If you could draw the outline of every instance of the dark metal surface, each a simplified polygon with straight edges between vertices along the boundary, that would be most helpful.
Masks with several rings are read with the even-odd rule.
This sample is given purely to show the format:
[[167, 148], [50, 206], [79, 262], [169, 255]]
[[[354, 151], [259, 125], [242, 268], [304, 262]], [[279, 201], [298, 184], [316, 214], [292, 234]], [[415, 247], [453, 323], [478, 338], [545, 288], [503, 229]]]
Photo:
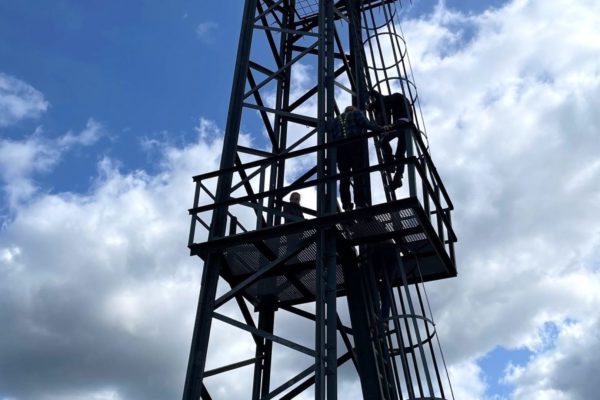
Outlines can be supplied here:
[[[395, 0], [246, 0], [220, 166], [220, 170], [194, 176], [195, 188], [188, 245], [191, 254], [205, 260], [183, 400], [211, 399], [204, 378], [251, 366], [255, 369], [248, 397], [255, 399], [290, 399], [313, 387], [315, 399], [337, 399], [337, 368], [351, 359], [358, 373], [364, 399], [442, 399], [453, 398], [423, 282], [457, 276], [453, 246], [457, 239], [451, 224], [452, 203], [431, 158], [402, 34], [397, 26], [398, 14]], [[346, 105], [336, 103], [337, 92], [351, 94], [351, 103], [364, 110], [371, 88], [386, 93], [401, 92], [409, 99], [413, 122], [396, 128], [407, 136], [407, 156], [384, 164], [379, 147], [382, 130], [372, 131], [361, 138], [334, 140], [330, 129], [335, 118]], [[255, 345], [254, 357], [205, 371], [211, 325], [215, 319], [246, 333]], [[372, 138], [378, 160], [365, 168], [342, 174], [336, 170], [336, 147]], [[366, 182], [370, 207], [339, 213], [336, 186], [341, 178], [354, 178], [360, 174]], [[271, 381], [276, 343], [311, 358], [311, 364], [272, 388]], [[378, 275], [365, 256], [367, 245], [387, 241], [393, 244], [401, 273], [392, 277]], [[283, 312], [305, 318], [314, 325], [314, 343], [309, 346], [275, 332], [276, 317]], [[314, 207], [302, 207], [306, 220], [283, 224], [285, 197], [293, 191], [315, 189]], [[408, 175], [402, 193], [389, 189], [391, 176], [388, 170], [404, 165]], [[240, 129], [258, 124], [263, 132], [250, 141], [240, 138]], [[338, 305], [346, 298], [351, 326], [345, 326], [339, 318]], [[380, 315], [379, 304], [385, 296], [391, 302], [390, 317], [384, 320]], [[243, 319], [238, 320], [218, 308], [235, 303]], [[308, 83], [297, 82], [294, 71], [309, 68]], [[370, 198], [373, 184], [381, 186], [386, 199]], [[230, 287], [217, 298], [216, 291], [220, 279]], [[303, 310], [294, 305], [314, 303], [314, 313]], [[346, 349], [340, 357], [337, 346], [338, 332]]]
[[[226, 261], [225, 265], [227, 280], [234, 289], [216, 301], [216, 308], [240, 291], [244, 297], [255, 305], [260, 304], [260, 296], [268, 296], [278, 304], [295, 304], [315, 301], [315, 281], [314, 266], [317, 258], [315, 233], [323, 226], [334, 226], [340, 245], [347, 248], [358, 245], [394, 238], [403, 243], [407, 251], [405, 258], [410, 284], [452, 277], [456, 275], [455, 267], [435, 235], [428, 237], [426, 233], [433, 229], [424, 217], [417, 200], [408, 198], [345, 213], [282, 225], [259, 231], [254, 231], [194, 245], [191, 250], [193, 254], [205, 257], [212, 251], [221, 250]], [[337, 286], [336, 291], [338, 295], [345, 295], [346, 289], [341, 270], [341, 256], [337, 254]], [[299, 251], [287, 242], [292, 237], [304, 240], [303, 250]], [[270, 261], [263, 246], [282, 258], [281, 262]], [[415, 256], [419, 258], [421, 265], [421, 275], [415, 275]], [[302, 292], [289, 278], [293, 277], [307, 290]], [[263, 283], [276, 277], [275, 284], [270, 286]], [[255, 275], [257, 271], [265, 271], [259, 275]], [[259, 279], [264, 273], [265, 279]]]

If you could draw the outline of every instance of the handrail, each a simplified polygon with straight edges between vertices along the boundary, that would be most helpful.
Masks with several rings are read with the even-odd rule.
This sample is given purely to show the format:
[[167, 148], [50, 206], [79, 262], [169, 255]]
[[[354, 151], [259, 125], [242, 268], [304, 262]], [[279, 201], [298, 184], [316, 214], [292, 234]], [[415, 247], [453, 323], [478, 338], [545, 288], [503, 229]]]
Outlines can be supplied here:
[[[196, 201], [193, 208], [187, 211], [192, 215], [213, 210], [220, 206], [244, 205], [248, 202], [272, 196], [283, 196], [290, 191], [310, 187], [333, 180], [337, 180], [370, 173], [403, 163], [407, 165], [414, 165], [424, 186], [423, 196], [430, 197], [436, 207], [429, 214], [437, 214], [453, 241], [457, 240], [449, 218], [446, 212], [455, 209], [426, 147], [421, 133], [412, 122], [404, 121], [400, 124], [396, 124], [392, 130], [386, 131], [382, 129], [374, 130], [363, 135], [333, 140], [327, 143], [308, 147], [298, 150], [285, 152], [247, 163], [195, 176], [194, 181], [206, 191], [202, 181], [220, 176], [222, 174], [239, 172], [251, 168], [268, 166], [280, 161], [314, 153], [346, 144], [375, 137], [385, 132], [389, 134], [402, 134], [406, 126], [410, 127], [411, 135], [421, 154], [386, 163], [375, 164], [356, 171], [337, 173], [308, 181], [293, 183], [283, 188], [274, 189], [235, 198], [230, 197], [226, 200], [197, 207]], [[444, 207], [439, 196], [440, 191], [447, 207]], [[425, 159], [425, 166], [418, 161], [423, 158]]]
[[[294, 184], [282, 188], [269, 190], [251, 195], [228, 199], [223, 201], [189, 209], [188, 210], [190, 215], [211, 210], [220, 206], [225, 206], [234, 205], [242, 202], [246, 202], [280, 194], [285, 193], [291, 190], [300, 189], [313, 186], [333, 180], [338, 180], [342, 178], [351, 177], [357, 175], [369, 173], [381, 170], [387, 166], [398, 165], [397, 161], [393, 162], [379, 164], [360, 169], [360, 170], [343, 173], [338, 173], [321, 178], [317, 178], [310, 181], [298, 184]], [[417, 163], [417, 157], [410, 157], [402, 160], [405, 163]]]
[[324, 144], [312, 146], [289, 152], [284, 152], [267, 157], [261, 160], [254, 161], [240, 165], [226, 168], [194, 176], [193, 180], [197, 182], [203, 180], [216, 177], [222, 174], [231, 172], [234, 173], [240, 170], [261, 166], [264, 164], [271, 164], [280, 161], [316, 152], [323, 149], [326, 149], [357, 141], [361, 139], [369, 139], [384, 132], [384, 130], [382, 129], [371, 131], [363, 135], [355, 136], [342, 139], [336, 139]]
[[[292, 190], [315, 186], [315, 185], [333, 180], [338, 180], [342, 178], [369, 173], [381, 170], [392, 165], [396, 165], [398, 161], [390, 163], [384, 163], [371, 166], [355, 171], [344, 173], [340, 173], [298, 184], [254, 194], [235, 198], [230, 198], [221, 202], [217, 202], [198, 207], [195, 207], [188, 210], [190, 215], [195, 215], [203, 212], [210, 211], [220, 206], [244, 205], [249, 202], [271, 196], [275, 196], [281, 193], [285, 193]], [[428, 193], [436, 206], [436, 210], [445, 210], [437, 197], [432, 195], [435, 191], [431, 183], [427, 180], [427, 176], [426, 172], [419, 163], [417, 157], [409, 157], [400, 161], [406, 164], [413, 164], [428, 189]], [[453, 240], [457, 239], [449, 220], [445, 213], [440, 212], [439, 216], [442, 220], [447, 232], [451, 235]]]
[[[193, 181], [198, 182], [207, 179], [213, 178], [226, 173], [232, 173], [251, 168], [272, 164], [279, 161], [314, 153], [321, 150], [339, 146], [360, 140], [372, 138], [385, 132], [391, 133], [398, 132], [399, 128], [408, 124], [403, 124], [389, 131], [384, 131], [383, 129], [375, 130], [359, 136], [333, 140], [327, 143], [308, 147], [302, 149], [289, 152], [285, 152], [262, 159], [239, 165], [194, 176]], [[434, 164], [430, 157], [426, 155], [425, 159], [428, 166], [435, 178], [437, 184], [440, 188], [446, 202], [451, 210], [455, 209], [453, 205]], [[423, 154], [429, 154], [422, 137], [422, 134], [412, 122], [408, 125], [412, 127], [411, 134], [412, 135]]]

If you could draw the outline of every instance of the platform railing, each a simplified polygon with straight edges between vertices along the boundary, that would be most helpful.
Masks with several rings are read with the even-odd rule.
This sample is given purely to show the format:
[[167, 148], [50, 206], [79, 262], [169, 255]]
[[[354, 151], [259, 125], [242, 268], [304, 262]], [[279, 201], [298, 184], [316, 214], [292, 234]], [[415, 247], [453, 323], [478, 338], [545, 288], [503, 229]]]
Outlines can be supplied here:
[[[406, 157], [392, 162], [370, 165], [360, 170], [347, 173], [333, 173], [323, 177], [316, 177], [316, 168], [309, 168], [294, 181], [284, 187], [270, 190], [266, 189], [265, 178], [269, 176], [270, 169], [278, 163], [315, 155], [319, 152], [326, 151], [329, 157], [336, 155], [334, 149], [341, 145], [382, 135], [383, 131], [374, 131], [362, 136], [338, 140], [266, 157], [221, 170], [198, 175], [193, 178], [196, 186], [193, 206], [189, 211], [191, 218], [190, 234], [188, 245], [205, 241], [207, 236], [203, 234], [210, 230], [210, 216], [213, 210], [220, 206], [228, 206], [228, 231], [230, 235], [268, 228], [264, 222], [268, 214], [285, 217], [281, 207], [284, 203], [283, 198], [293, 191], [315, 187], [319, 184], [362, 175], [371, 175], [371, 188], [377, 185], [376, 181], [386, 169], [404, 163], [408, 178], [398, 198], [414, 197], [418, 200], [445, 249], [452, 259], [454, 254], [453, 243], [457, 240], [451, 225], [451, 213], [453, 205], [424, 143], [420, 132], [410, 124], [411, 129], [403, 129], [410, 132], [409, 149]], [[233, 184], [228, 199], [219, 203], [215, 201], [214, 188], [219, 177], [227, 172], [238, 176], [238, 180]], [[303, 212], [310, 218], [317, 218], [317, 211], [304, 207]], [[270, 198], [275, 198], [276, 208], [268, 207], [264, 204]], [[203, 233], [198, 232], [198, 224], [203, 228]], [[394, 134], [394, 129], [388, 134]]]

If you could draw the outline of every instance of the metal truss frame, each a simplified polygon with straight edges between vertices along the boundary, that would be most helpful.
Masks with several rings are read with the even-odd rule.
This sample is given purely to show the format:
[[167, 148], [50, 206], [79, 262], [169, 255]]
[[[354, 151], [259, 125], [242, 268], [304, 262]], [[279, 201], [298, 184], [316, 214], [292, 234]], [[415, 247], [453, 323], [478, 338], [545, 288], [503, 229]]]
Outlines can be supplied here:
[[[402, 202], [413, 202], [419, 219], [427, 222], [421, 230], [434, 245], [434, 251], [453, 268], [455, 236], [450, 217], [453, 205], [432, 161], [418, 123], [407, 129], [410, 145], [405, 159], [371, 166], [346, 174], [336, 172], [336, 146], [356, 139], [333, 141], [330, 128], [339, 110], [335, 101], [335, 89], [351, 94], [354, 104], [364, 108], [368, 86], [372, 87], [362, 40], [362, 25], [366, 12], [392, 5], [396, 0], [313, 0], [319, 12], [301, 14], [296, 4], [303, 0], [245, 0], [244, 10], [221, 161], [219, 170], [193, 177], [196, 184], [189, 240], [190, 252], [205, 260], [183, 396], [184, 400], [212, 399], [204, 383], [206, 378], [247, 366], [254, 365], [252, 399], [291, 399], [314, 385], [314, 399], [337, 399], [337, 368], [350, 360], [360, 374], [364, 394], [380, 393], [381, 398], [392, 399], [402, 395], [401, 373], [409, 399], [434, 398], [434, 382], [428, 372], [425, 379], [430, 398], [426, 396], [419, 373], [430, 358], [434, 360], [437, 383], [443, 387], [431, 344], [435, 333], [432, 320], [427, 318], [422, 297], [418, 291], [421, 316], [416, 313], [408, 285], [417, 280], [418, 268], [404, 272], [402, 284], [396, 288], [401, 302], [399, 309], [394, 300], [390, 322], [395, 327], [387, 334], [372, 313], [377, 303], [372, 274], [357, 261], [351, 246], [362, 244], [341, 240], [336, 226], [344, 221], [364, 217], [374, 209], [391, 209]], [[258, 313], [258, 323], [253, 317], [244, 294], [249, 287], [265, 277], [284, 275], [295, 289], [309, 297], [313, 295], [284, 268], [286, 262], [307, 249], [316, 242], [316, 273], [315, 312], [311, 313], [287, 304], [266, 299], [253, 305]], [[388, 203], [350, 212], [344, 216], [337, 212], [337, 181], [343, 178], [382, 172], [401, 163], [408, 167], [410, 199], [397, 200], [394, 193], [388, 194]], [[256, 345], [255, 356], [206, 371], [207, 350], [213, 319], [249, 333]], [[237, 280], [224, 295], [216, 296], [220, 276], [231, 282], [223, 250], [243, 241], [254, 244], [266, 261], [262, 267]], [[313, 363], [273, 390], [270, 383], [273, 342], [311, 357]], [[273, 333], [277, 309], [314, 321], [315, 344], [313, 349]], [[316, 187], [317, 201], [315, 210], [304, 208], [305, 213], [316, 218], [282, 225], [282, 199], [293, 190]], [[239, 143], [243, 112], [255, 113], [269, 142], [267, 148]], [[343, 325], [337, 311], [336, 267], [340, 256], [343, 260], [344, 275], [351, 289], [345, 290], [353, 316], [352, 327]], [[292, 98], [292, 67], [310, 58], [316, 67], [317, 81], [296, 98]], [[313, 232], [285, 251], [276, 253], [263, 242], [270, 235], [286, 235], [300, 230]], [[285, 178], [285, 163], [304, 156], [314, 157], [317, 162], [288, 184]], [[235, 206], [250, 208], [256, 217], [255, 226], [248, 226], [230, 210]], [[243, 322], [216, 311], [233, 300], [237, 303]], [[304, 125], [306, 132], [292, 141], [290, 135], [290, 124]], [[198, 223], [209, 233], [205, 243], [195, 243]], [[418, 319], [425, 321], [426, 336], [413, 339], [408, 332], [419, 332]], [[317, 116], [306, 115], [301, 109], [316, 99]], [[253, 47], [260, 37], [264, 46], [258, 49], [262, 57], [253, 59]], [[337, 342], [338, 333], [346, 350], [338, 355]], [[335, 21], [347, 24], [347, 32], [341, 32]], [[201, 217], [202, 213], [210, 214], [210, 223]], [[209, 204], [200, 204], [201, 197], [208, 197]], [[402, 374], [394, 360], [400, 357]], [[393, 238], [394, 234], [386, 234], [376, 239]], [[368, 134], [376, 140], [381, 131]], [[428, 345], [431, 356], [424, 353]]]

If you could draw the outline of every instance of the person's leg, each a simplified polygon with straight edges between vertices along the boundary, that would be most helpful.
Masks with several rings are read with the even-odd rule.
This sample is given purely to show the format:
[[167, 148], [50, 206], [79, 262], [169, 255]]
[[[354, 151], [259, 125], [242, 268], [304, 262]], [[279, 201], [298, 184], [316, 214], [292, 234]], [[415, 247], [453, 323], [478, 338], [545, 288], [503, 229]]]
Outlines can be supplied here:
[[[358, 174], [353, 176], [353, 184], [354, 200], [357, 208], [368, 206], [367, 196], [366, 194], [369, 189], [367, 186], [369, 181], [365, 174]], [[368, 154], [365, 148], [369, 143], [366, 141], [360, 141], [360, 149], [352, 155], [351, 165], [353, 173], [362, 169], [368, 167], [368, 158]]]
[[[387, 135], [382, 135], [379, 142], [379, 146], [381, 150], [384, 162], [389, 163], [394, 161], [394, 156], [392, 148], [390, 142], [393, 138], [393, 134], [385, 134]], [[388, 171], [393, 172], [394, 167], [392, 166]]]
[[389, 316], [391, 306], [390, 297], [390, 288], [384, 278], [380, 283], [379, 290], [381, 304], [380, 318], [387, 324], [387, 320]]
[[405, 167], [406, 139], [407, 134], [407, 129], [411, 129], [408, 127], [400, 127], [396, 136], [398, 140], [397, 143], [395, 158], [399, 163], [396, 168], [396, 172], [390, 184], [390, 189], [393, 190], [400, 188], [402, 185], [402, 180]]
[[[406, 141], [407, 137], [410, 133], [410, 127], [407, 126], [401, 129], [398, 136], [398, 140], [395, 157], [396, 157], [396, 160], [402, 160], [405, 158], [406, 148]], [[405, 167], [405, 163], [400, 163], [397, 168], [397, 173], [401, 180]]]
[[[345, 210], [350, 210], [353, 206], [351, 201], [350, 188], [350, 177], [340, 179], [339, 191], [342, 204], [342, 208]], [[347, 157], [349, 155], [339, 149], [338, 148], [337, 160], [338, 168], [341, 174], [350, 172], [351, 168], [350, 163], [351, 157]]]

